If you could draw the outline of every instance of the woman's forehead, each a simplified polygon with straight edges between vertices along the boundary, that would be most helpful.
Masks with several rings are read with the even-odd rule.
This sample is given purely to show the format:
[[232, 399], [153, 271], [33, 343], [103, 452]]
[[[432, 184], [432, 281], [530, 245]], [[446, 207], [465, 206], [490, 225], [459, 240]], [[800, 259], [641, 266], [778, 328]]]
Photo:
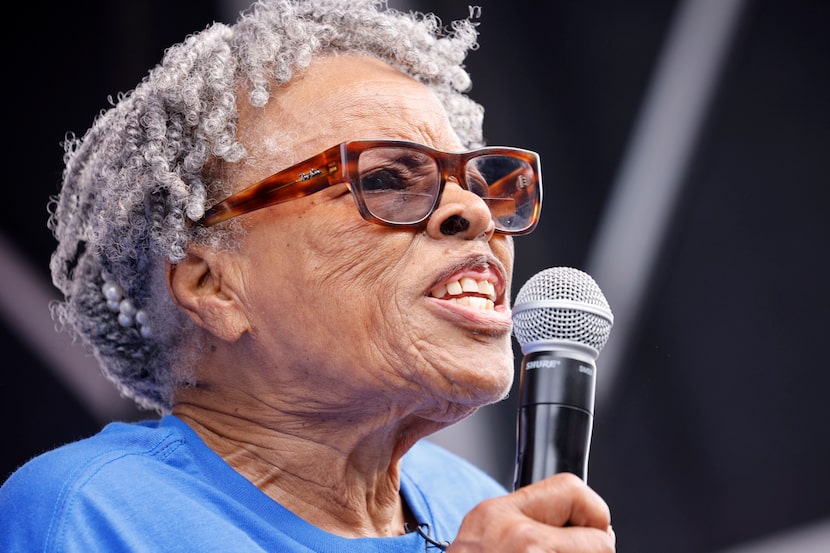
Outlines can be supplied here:
[[290, 141], [292, 160], [283, 160], [285, 164], [295, 163], [340, 142], [356, 139], [379, 138], [406, 139], [445, 149], [457, 148], [459, 142], [453, 131], [441, 102], [429, 88], [379, 60], [365, 56], [326, 56], [316, 60], [291, 84], [278, 90], [264, 110], [250, 108], [240, 112], [240, 134], [249, 134], [246, 147], [256, 149]]

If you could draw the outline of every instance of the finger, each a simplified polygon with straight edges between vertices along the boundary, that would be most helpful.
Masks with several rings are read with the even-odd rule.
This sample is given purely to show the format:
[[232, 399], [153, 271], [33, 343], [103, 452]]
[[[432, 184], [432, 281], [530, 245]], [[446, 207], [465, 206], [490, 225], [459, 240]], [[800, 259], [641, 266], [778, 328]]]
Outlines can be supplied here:
[[605, 530], [589, 527], [570, 526], [563, 528], [548, 527], [549, 533], [538, 544], [542, 546], [541, 551], [554, 551], [558, 553], [614, 553], [616, 549], [616, 537], [610, 526]]
[[563, 526], [567, 525], [596, 528], [605, 531], [610, 527], [610, 511], [604, 500], [582, 480], [570, 473], [561, 473], [520, 489], [512, 495], [517, 507], [529, 517], [553, 526]]
[[556, 553], [614, 553], [616, 540], [612, 529], [602, 530], [597, 528], [572, 526], [564, 527], [550, 526], [527, 518], [519, 519], [514, 517], [507, 519], [490, 519], [488, 524], [476, 531], [465, 531], [464, 527], [448, 549], [447, 553], [479, 553], [483, 551], [497, 551], [501, 553], [541, 553], [545, 552]]

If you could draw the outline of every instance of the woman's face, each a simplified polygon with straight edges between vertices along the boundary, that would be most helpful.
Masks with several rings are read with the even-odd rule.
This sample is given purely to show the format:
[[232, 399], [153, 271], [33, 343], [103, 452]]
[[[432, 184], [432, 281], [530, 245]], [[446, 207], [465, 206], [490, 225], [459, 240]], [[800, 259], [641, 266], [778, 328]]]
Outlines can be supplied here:
[[[401, 411], [432, 420], [454, 420], [478, 406], [501, 399], [511, 386], [513, 371], [509, 295], [513, 258], [512, 240], [493, 233], [490, 213], [480, 198], [449, 181], [437, 210], [423, 230], [389, 228], [362, 220], [345, 183], [306, 197], [243, 215], [249, 229], [234, 259], [238, 281], [235, 291], [247, 317], [250, 357], [239, 361], [261, 374], [263, 392], [300, 410], [342, 413], [345, 405], [357, 410], [383, 409], [398, 417]], [[265, 109], [245, 108], [240, 117], [241, 138], [251, 154], [251, 162], [234, 177], [237, 190], [348, 139], [405, 139], [448, 151], [462, 149], [437, 98], [423, 85], [376, 60], [360, 56], [338, 56], [315, 61], [303, 77], [277, 93]], [[451, 235], [440, 232], [441, 221], [458, 214], [470, 222], [469, 229]], [[465, 288], [459, 296], [493, 295], [494, 305], [481, 300], [448, 300], [446, 291], [460, 284]]]

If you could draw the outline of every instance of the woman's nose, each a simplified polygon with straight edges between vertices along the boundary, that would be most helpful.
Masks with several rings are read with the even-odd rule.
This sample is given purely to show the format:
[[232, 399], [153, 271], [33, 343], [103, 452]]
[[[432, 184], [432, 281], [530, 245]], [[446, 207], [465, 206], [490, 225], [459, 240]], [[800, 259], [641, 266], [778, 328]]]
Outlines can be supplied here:
[[488, 240], [493, 236], [495, 225], [489, 209], [481, 197], [463, 188], [453, 179], [449, 179], [446, 183], [439, 205], [428, 220], [426, 230], [433, 238], [438, 238], [455, 236], [469, 240], [484, 237]]

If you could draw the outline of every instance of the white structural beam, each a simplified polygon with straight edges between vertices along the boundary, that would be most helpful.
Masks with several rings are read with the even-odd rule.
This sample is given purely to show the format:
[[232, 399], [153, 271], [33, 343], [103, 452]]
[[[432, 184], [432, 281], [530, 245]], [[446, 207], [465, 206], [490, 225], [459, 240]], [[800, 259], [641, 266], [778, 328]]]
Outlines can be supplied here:
[[615, 321], [611, 336], [598, 361], [597, 402], [603, 402], [613, 387], [626, 351], [638, 322], [640, 311], [683, 180], [690, 159], [692, 155], [736, 27], [744, 0], [685, 0], [680, 3], [667, 38], [667, 43], [659, 59], [616, 180], [612, 188], [587, 264], [587, 270], [600, 285], [614, 313]]

